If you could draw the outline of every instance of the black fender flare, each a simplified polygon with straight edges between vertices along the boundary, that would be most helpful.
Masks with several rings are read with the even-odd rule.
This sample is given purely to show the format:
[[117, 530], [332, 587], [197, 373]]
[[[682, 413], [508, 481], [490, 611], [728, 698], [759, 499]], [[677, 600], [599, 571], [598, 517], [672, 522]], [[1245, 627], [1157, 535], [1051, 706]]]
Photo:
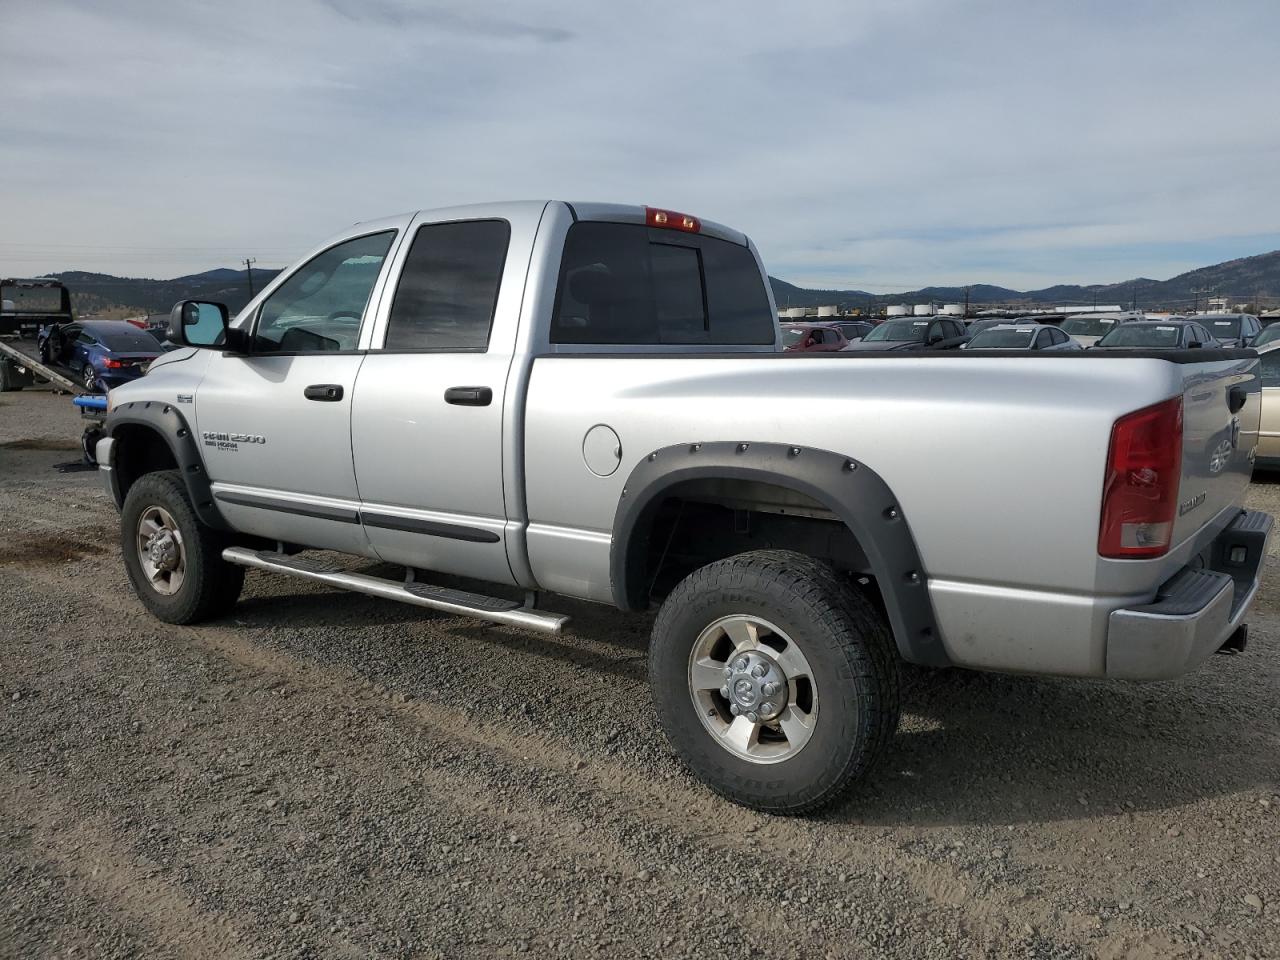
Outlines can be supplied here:
[[774, 443], [742, 442], [699, 442], [664, 447], [645, 456], [628, 476], [615, 514], [610, 561], [611, 586], [615, 604], [622, 610], [642, 610], [647, 604], [644, 566], [652, 520], [667, 491], [677, 484], [696, 479], [738, 479], [760, 481], [795, 490], [823, 504], [850, 529], [863, 550], [882, 594], [897, 646], [905, 660], [927, 666], [949, 666], [928, 592], [926, 577], [909, 523], [888, 485], [878, 473], [853, 458], [827, 450]]
[[[161, 401], [130, 401], [116, 406], [108, 416], [105, 423], [105, 434], [119, 440], [117, 434], [121, 427], [136, 426], [146, 428], [158, 435], [168, 446], [181, 474], [197, 516], [207, 526], [220, 530], [230, 530], [215, 502], [196, 436], [181, 413], [174, 404]], [[124, 492], [117, 484], [113, 488], [118, 508], [122, 506]], [[118, 464], [120, 455], [118, 449], [113, 456]]]

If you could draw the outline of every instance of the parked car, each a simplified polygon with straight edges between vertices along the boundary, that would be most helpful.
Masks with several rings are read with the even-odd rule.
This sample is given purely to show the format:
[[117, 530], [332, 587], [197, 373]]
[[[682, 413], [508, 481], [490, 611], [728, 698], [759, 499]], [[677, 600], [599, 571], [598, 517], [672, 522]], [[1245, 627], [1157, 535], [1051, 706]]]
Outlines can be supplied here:
[[1280, 341], [1280, 324], [1273, 323], [1265, 326], [1250, 345], [1255, 349], [1259, 349], [1264, 346]]
[[1027, 351], [1078, 351], [1084, 348], [1064, 332], [1055, 327], [1040, 325], [1007, 324], [988, 328], [971, 337], [964, 348], [968, 350], [993, 349]]
[[837, 352], [846, 347], [849, 341], [841, 331], [833, 326], [821, 324], [790, 324], [782, 328], [782, 341], [784, 352]]
[[[675, 752], [712, 788], [738, 803], [777, 813], [808, 813], [844, 797], [891, 741], [900, 713], [900, 662], [1077, 677], [1160, 679], [1182, 675], [1243, 636], [1272, 520], [1244, 507], [1259, 408], [1256, 352], [1169, 353], [1163, 358], [1047, 352], [1029, 377], [1025, 358], [957, 350], [783, 357], [765, 270], [751, 241], [736, 230], [677, 212], [611, 204], [536, 201], [419, 212], [351, 226], [271, 281], [232, 322], [224, 305], [185, 300], [174, 307], [171, 335], [185, 346], [156, 360], [146, 378], [114, 388], [96, 460], [121, 517], [121, 561], [140, 603], [162, 622], [189, 623], [231, 613], [248, 568], [552, 635], [569, 619], [550, 609], [559, 593], [639, 612], [659, 604], [647, 657], [653, 705]], [[941, 317], [893, 335], [921, 348], [959, 322]], [[433, 583], [426, 571], [496, 584], [477, 593]], [[1053, 497], [1009, 496], [1008, 478], [1035, 478]], [[937, 459], [963, 500], [939, 494]], [[300, 550], [330, 550], [354, 560], [300, 555]], [[405, 568], [387, 577], [366, 560]]]
[[1252, 345], [1256, 336], [1262, 331], [1262, 326], [1257, 317], [1249, 314], [1201, 314], [1196, 319], [1207, 328], [1225, 348], [1247, 347]]
[[1261, 412], [1255, 468], [1270, 470], [1280, 470], [1280, 343], [1274, 343], [1259, 350], [1259, 372], [1261, 383]]
[[1223, 348], [1223, 344], [1218, 341], [1197, 321], [1185, 319], [1146, 321], [1125, 324], [1115, 327], [1090, 348], [1094, 350], [1121, 349], [1146, 349], [1151, 350], [1170, 349]]
[[889, 320], [877, 326], [860, 341], [849, 344], [845, 352], [922, 350], [929, 349], [945, 350], [957, 348], [967, 341], [967, 337], [962, 323], [959, 319], [943, 318], [903, 318]]
[[142, 376], [148, 365], [164, 352], [161, 342], [151, 334], [125, 322], [113, 321], [85, 321], [42, 328], [38, 336], [39, 351], [42, 362], [65, 367], [79, 375], [81, 381], [90, 392], [106, 391]]
[[833, 326], [825, 324], [788, 324], [782, 328], [782, 350], [787, 353], [834, 353], [849, 346], [849, 339]]
[[1091, 346], [1116, 326], [1127, 323], [1144, 321], [1146, 316], [1139, 312], [1121, 312], [1119, 313], [1098, 313], [1074, 315], [1067, 318], [1062, 324], [1060, 328], [1083, 346]]
[[867, 321], [842, 321], [833, 321], [830, 325], [840, 330], [847, 340], [852, 341], [863, 338], [873, 330], [876, 325]]

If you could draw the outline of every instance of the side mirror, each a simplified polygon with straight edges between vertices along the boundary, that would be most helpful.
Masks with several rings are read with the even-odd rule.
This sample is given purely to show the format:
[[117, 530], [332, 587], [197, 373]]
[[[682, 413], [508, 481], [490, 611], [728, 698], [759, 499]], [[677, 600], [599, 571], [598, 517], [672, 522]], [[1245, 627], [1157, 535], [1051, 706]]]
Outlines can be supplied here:
[[944, 338], [941, 333], [933, 333], [928, 336], [927, 344], [931, 346], [940, 343]]
[[183, 300], [175, 304], [171, 312], [167, 334], [168, 339], [179, 345], [201, 348], [228, 349], [237, 352], [246, 352], [246, 338], [241, 331], [230, 328], [228, 308], [221, 303], [193, 300]]
[[1203, 347], [1203, 343], [1199, 341], [1193, 341], [1188, 342], [1188, 349], [1198, 349]]

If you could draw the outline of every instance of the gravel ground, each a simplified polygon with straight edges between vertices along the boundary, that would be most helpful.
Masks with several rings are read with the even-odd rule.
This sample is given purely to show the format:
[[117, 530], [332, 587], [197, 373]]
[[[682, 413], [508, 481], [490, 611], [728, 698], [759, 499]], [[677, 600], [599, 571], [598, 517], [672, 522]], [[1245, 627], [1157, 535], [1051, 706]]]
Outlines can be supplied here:
[[[93, 473], [57, 469], [76, 458], [80, 426], [67, 398], [32, 390], [0, 396], [0, 952], [3, 957], [713, 957], [1280, 958], [1280, 564], [1268, 571], [1245, 656], [1217, 657], [1183, 681], [1145, 685], [1033, 679], [952, 671], [913, 675], [902, 728], [885, 763], [845, 807], [816, 820], [774, 819], [729, 806], [699, 787], [675, 761], [651, 717], [643, 670], [648, 620], [566, 600], [549, 605], [575, 615], [569, 633], [553, 639], [252, 573], [232, 618], [195, 628], [169, 627], [146, 616], [130, 592], [119, 558], [116, 514]], [[1280, 484], [1255, 482], [1249, 504], [1280, 514]]]

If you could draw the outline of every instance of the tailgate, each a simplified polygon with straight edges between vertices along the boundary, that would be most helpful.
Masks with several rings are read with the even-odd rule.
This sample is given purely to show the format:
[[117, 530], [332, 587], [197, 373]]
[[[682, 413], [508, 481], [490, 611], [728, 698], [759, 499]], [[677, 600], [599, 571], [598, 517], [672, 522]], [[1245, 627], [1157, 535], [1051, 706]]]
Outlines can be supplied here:
[[1229, 507], [1242, 505], [1251, 475], [1258, 436], [1261, 402], [1257, 355], [1234, 357], [1174, 365], [1183, 375], [1183, 461], [1177, 512], [1172, 539], [1173, 548], [1192, 537]]

